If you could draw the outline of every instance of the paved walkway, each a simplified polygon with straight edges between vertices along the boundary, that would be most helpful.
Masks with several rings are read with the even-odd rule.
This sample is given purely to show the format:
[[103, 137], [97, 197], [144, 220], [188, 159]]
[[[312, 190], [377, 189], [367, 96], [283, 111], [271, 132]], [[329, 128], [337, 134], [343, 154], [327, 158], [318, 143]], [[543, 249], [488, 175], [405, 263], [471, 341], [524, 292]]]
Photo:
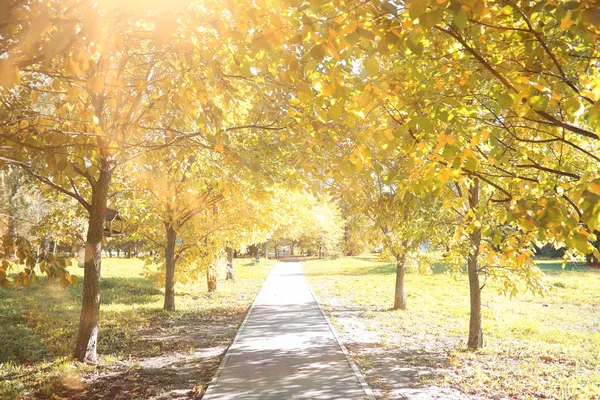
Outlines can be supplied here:
[[280, 262], [271, 272], [257, 297], [254, 305], [240, 329], [234, 342], [227, 352], [203, 400], [257, 399], [369, 399], [355, 371], [349, 362], [315, 300], [297, 262]]

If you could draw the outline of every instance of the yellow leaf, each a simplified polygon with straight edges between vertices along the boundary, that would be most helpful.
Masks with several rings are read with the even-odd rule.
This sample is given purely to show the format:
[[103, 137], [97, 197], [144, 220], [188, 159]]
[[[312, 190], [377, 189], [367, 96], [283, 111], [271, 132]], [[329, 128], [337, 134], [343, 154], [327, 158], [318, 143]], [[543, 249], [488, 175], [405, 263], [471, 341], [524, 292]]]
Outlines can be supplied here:
[[328, 118], [332, 120], [338, 120], [342, 114], [344, 110], [343, 106], [339, 105], [341, 104], [336, 104], [329, 109], [328, 114]]
[[600, 180], [595, 180], [588, 185], [588, 190], [593, 193], [598, 194], [600, 194]]
[[364, 61], [363, 64], [368, 73], [375, 75], [379, 70], [379, 63], [375, 58], [371, 57], [367, 57]]
[[216, 144], [214, 148], [215, 151], [218, 152], [223, 152], [224, 148], [225, 147], [221, 144]]
[[563, 31], [565, 31], [571, 26], [575, 23], [572, 19], [571, 21], [571, 16], [569, 12], [563, 19], [562, 18], [560, 25], [560, 29]]
[[25, 129], [29, 126], [29, 122], [26, 120], [21, 120], [19, 123], [19, 128], [21, 129]]

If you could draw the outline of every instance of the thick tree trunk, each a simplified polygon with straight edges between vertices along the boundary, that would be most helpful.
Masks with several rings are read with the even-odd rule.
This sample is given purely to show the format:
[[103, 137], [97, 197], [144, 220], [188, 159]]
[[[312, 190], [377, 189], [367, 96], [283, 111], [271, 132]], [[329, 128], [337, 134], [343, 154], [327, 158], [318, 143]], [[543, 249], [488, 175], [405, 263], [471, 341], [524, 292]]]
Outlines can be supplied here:
[[[470, 236], [470, 244], [471, 248], [467, 260], [470, 294], [470, 319], [468, 345], [469, 350], [475, 350], [481, 348], [483, 344], [483, 338], [481, 320], [481, 289], [478, 272], [478, 259], [480, 251], [481, 237], [481, 229], [476, 227]], [[473, 185], [469, 191], [469, 203], [471, 210], [475, 211], [479, 201], [479, 180], [475, 179]]]
[[207, 279], [208, 291], [211, 292], [215, 292], [217, 289], [217, 275], [216, 266], [212, 263], [207, 270]]
[[233, 250], [230, 246], [226, 248], [227, 257], [226, 278], [226, 280], [235, 280], [235, 272], [233, 264]]
[[165, 279], [165, 287], [164, 310], [169, 311], [175, 311], [175, 293], [174, 289], [175, 279], [175, 255], [176, 237], [177, 235], [175, 229], [171, 226], [165, 223], [167, 241], [167, 245], [165, 249], [165, 270], [166, 274]]
[[394, 305], [394, 309], [401, 310], [406, 310], [405, 291], [404, 287], [405, 265], [406, 257], [406, 253], [401, 254], [403, 255], [397, 254], [396, 257], [397, 268], [395, 288]]
[[99, 324], [100, 296], [101, 256], [104, 223], [110, 182], [112, 173], [106, 169], [102, 169], [98, 180], [92, 189], [92, 199], [89, 218], [85, 250], [83, 293], [82, 306], [77, 340], [74, 355], [75, 360], [90, 363], [97, 363], [97, 340]]
[[269, 259], [268, 246], [268, 242], [265, 242], [264, 245], [263, 249], [264, 253], [264, 255], [265, 259]]

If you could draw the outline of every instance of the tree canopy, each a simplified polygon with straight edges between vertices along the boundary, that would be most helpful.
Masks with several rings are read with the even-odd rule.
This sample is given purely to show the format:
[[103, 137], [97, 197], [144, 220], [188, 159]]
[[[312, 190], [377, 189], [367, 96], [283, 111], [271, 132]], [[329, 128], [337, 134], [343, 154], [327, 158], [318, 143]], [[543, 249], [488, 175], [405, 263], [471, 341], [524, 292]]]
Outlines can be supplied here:
[[[42, 217], [72, 231], [81, 230], [82, 218], [87, 219], [83, 304], [75, 358], [95, 362], [100, 306], [101, 257], [106, 209], [120, 203], [136, 234], [165, 266], [165, 309], [174, 310], [175, 265], [182, 257], [191, 259], [182, 268], [186, 276], [206, 270], [225, 254], [262, 244], [298, 246], [318, 256], [339, 254], [351, 228], [347, 220], [362, 221], [364, 241], [381, 242], [398, 264], [395, 308], [404, 308], [404, 259], [418, 256], [426, 246], [438, 252], [440, 261], [457, 273], [467, 264], [471, 291], [471, 348], [481, 347], [481, 277], [500, 280], [505, 294], [516, 295], [519, 280], [538, 293], [544, 290], [540, 272], [532, 261], [534, 243], [568, 247], [570, 254], [600, 254], [593, 244], [600, 236], [600, 177], [598, 173], [600, 129], [600, 76], [597, 52], [600, 29], [600, 10], [591, 2], [541, 2], [522, 0], [303, 1], [217, 1], [133, 2], [29, 2], [3, 2], [0, 8], [0, 164], [9, 226], [5, 249], [28, 267], [14, 282], [30, 283], [36, 266], [67, 284], [77, 284], [65, 270], [65, 261], [30, 243], [19, 242], [30, 254], [14, 250], [17, 199], [11, 179], [36, 181], [46, 188], [38, 193], [52, 199], [53, 211]], [[8, 287], [6, 260], [0, 270], [0, 285]], [[79, 204], [75, 210], [64, 206], [68, 199]]]

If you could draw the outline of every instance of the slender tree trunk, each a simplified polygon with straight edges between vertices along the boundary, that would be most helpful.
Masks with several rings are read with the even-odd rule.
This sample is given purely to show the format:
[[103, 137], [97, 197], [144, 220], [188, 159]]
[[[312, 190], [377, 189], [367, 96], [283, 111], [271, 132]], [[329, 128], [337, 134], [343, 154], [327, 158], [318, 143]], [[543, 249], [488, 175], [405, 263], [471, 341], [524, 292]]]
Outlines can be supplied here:
[[404, 251], [402, 254], [398, 254], [395, 256], [397, 265], [396, 281], [395, 286], [394, 309], [401, 310], [406, 310], [405, 291], [404, 284], [405, 268], [406, 254]]
[[293, 256], [294, 256], [294, 250], [295, 246], [294, 242], [292, 242], [290, 248], [290, 255]]
[[92, 188], [92, 199], [89, 218], [85, 249], [84, 274], [82, 306], [77, 340], [74, 355], [75, 360], [90, 363], [97, 363], [97, 342], [99, 323], [100, 299], [101, 255], [104, 223], [109, 189], [112, 172], [102, 168], [98, 180]]
[[[20, 181], [14, 182], [10, 181], [13, 185], [9, 187], [8, 202], [8, 224], [7, 235], [5, 241], [6, 246], [5, 253], [11, 258], [16, 259], [16, 247], [13, 246], [18, 237], [17, 222], [18, 207], [16, 203], [17, 201], [17, 192], [19, 187], [18, 182]], [[13, 174], [15, 171], [13, 168]]]
[[230, 246], [226, 248], [227, 257], [227, 261], [226, 280], [235, 280], [235, 272], [233, 264], [233, 250]]
[[[483, 338], [481, 320], [481, 289], [478, 272], [478, 259], [480, 251], [481, 237], [481, 229], [476, 227], [470, 235], [470, 244], [471, 248], [467, 260], [470, 294], [470, 322], [469, 329], [468, 348], [471, 350], [479, 349], [483, 344]], [[474, 212], [479, 202], [479, 180], [475, 179], [472, 186], [469, 190], [469, 206]]]
[[164, 310], [171, 311], [175, 311], [175, 293], [174, 289], [175, 279], [175, 258], [176, 232], [174, 228], [168, 224], [165, 224], [167, 241], [167, 245], [165, 251], [165, 269], [166, 273], [165, 280], [165, 289]]
[[217, 289], [217, 276], [216, 267], [213, 262], [207, 270], [207, 279], [208, 291], [211, 292], [215, 292]]
[[264, 250], [265, 259], [269, 259], [268, 246], [268, 242], [265, 242], [264, 245], [263, 252]]

